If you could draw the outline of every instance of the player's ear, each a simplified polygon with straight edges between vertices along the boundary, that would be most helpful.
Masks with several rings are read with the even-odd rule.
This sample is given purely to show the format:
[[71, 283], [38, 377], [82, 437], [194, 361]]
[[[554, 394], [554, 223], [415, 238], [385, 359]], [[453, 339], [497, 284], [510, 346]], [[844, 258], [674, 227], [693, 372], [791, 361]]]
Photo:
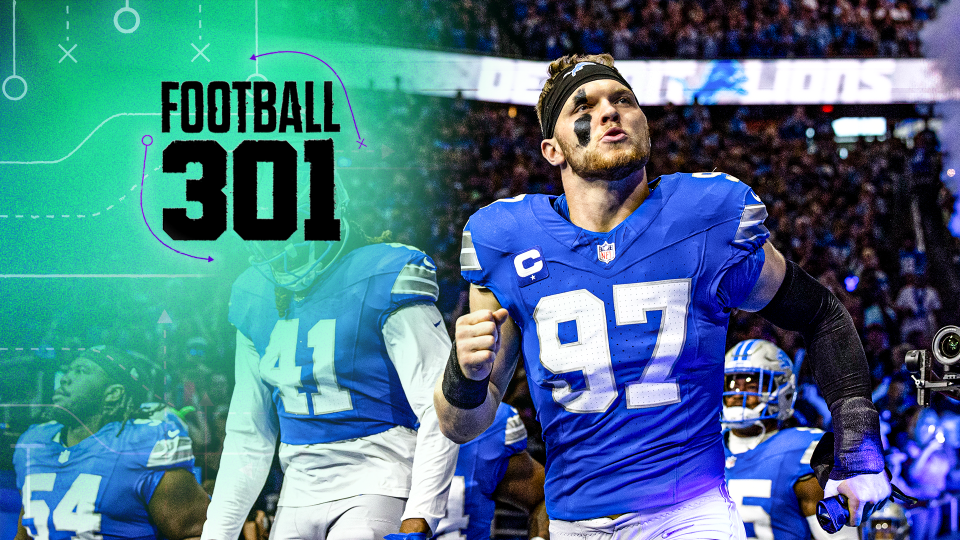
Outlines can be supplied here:
[[556, 138], [549, 139], [546, 139], [541, 142], [541, 152], [545, 159], [553, 166], [561, 166], [565, 161], [565, 157], [562, 150], [557, 142]]
[[112, 413], [122, 408], [126, 395], [126, 390], [124, 386], [119, 384], [110, 384], [104, 391], [103, 403], [105, 412]]

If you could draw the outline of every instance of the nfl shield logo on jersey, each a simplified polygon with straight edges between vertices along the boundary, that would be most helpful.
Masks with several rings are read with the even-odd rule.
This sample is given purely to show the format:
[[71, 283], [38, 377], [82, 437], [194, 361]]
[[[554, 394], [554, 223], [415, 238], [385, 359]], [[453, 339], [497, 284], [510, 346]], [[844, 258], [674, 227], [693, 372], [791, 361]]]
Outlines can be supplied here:
[[616, 254], [615, 251], [615, 244], [610, 242], [606, 242], [597, 246], [598, 250], [598, 258], [601, 262], [608, 263], [612, 262], [614, 259]]

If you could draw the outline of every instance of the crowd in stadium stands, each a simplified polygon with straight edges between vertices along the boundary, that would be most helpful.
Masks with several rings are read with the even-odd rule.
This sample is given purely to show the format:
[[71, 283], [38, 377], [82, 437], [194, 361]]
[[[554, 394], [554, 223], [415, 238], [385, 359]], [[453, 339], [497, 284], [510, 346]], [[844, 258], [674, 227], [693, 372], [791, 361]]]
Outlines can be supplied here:
[[935, 17], [940, 0], [646, 0], [639, 2], [624, 0], [474, 0], [453, 6], [434, 0], [426, 0], [417, 16], [423, 19], [417, 28], [428, 28], [424, 38], [430, 45], [491, 54], [550, 60], [569, 53], [612, 53], [616, 59], [663, 58], [700, 59], [738, 58], [920, 57], [918, 33], [925, 21]]
[[[903, 363], [905, 351], [929, 346], [931, 334], [945, 322], [958, 322], [942, 310], [944, 302], [910, 220], [909, 194], [922, 175], [937, 174], [939, 156], [932, 132], [922, 132], [913, 139], [860, 140], [840, 150], [826, 114], [802, 107], [778, 113], [756, 108], [712, 108], [697, 106], [648, 109], [653, 145], [648, 178], [677, 171], [724, 171], [750, 184], [767, 204], [772, 243], [832, 290], [851, 313], [861, 334], [875, 381], [874, 398], [884, 418], [890, 465], [900, 487], [926, 501], [924, 507], [912, 513], [915, 524], [934, 529], [940, 524], [941, 504], [951, 492], [960, 493], [960, 420], [955, 403], [937, 399], [935, 409], [918, 408], [914, 388]], [[37, 347], [28, 357], [3, 357], [4, 366], [42, 374], [35, 384], [0, 383], [4, 403], [50, 403], [55, 373], [73, 358], [78, 348], [106, 342], [143, 352], [157, 363], [159, 377], [150, 400], [170, 403], [187, 421], [205, 486], [210, 489], [217, 473], [232, 385], [235, 331], [227, 321], [229, 282], [177, 279], [156, 287], [137, 279], [119, 283], [106, 296], [91, 286], [75, 286], [52, 306], [15, 326], [18, 333], [4, 340]], [[539, 156], [540, 130], [533, 108], [405, 96], [392, 108], [384, 130], [410, 139], [410, 148], [384, 157], [391, 172], [390, 185], [379, 185], [383, 198], [353, 196], [354, 218], [369, 236], [380, 235], [383, 223], [390, 223], [391, 240], [419, 246], [436, 259], [441, 290], [439, 306], [450, 326], [467, 309], [466, 284], [459, 275], [460, 236], [466, 219], [474, 210], [495, 200], [527, 192], [560, 193], [559, 175]], [[802, 340], [749, 313], [733, 312], [727, 344], [753, 337], [773, 340], [797, 361], [801, 384], [796, 416], [803, 425], [829, 427], [830, 415], [803, 361]], [[543, 460], [543, 447], [522, 368], [505, 399], [520, 410], [530, 432], [530, 453]], [[15, 435], [40, 419], [41, 409], [3, 409], [6, 433]], [[271, 510], [269, 496], [279, 489], [279, 472], [273, 475], [257, 508]], [[338, 169], [359, 192], [364, 174], [353, 175], [343, 163]], [[953, 200], [943, 191], [939, 202], [947, 215]], [[421, 129], [427, 120], [438, 132]], [[157, 319], [164, 310], [172, 322]]]

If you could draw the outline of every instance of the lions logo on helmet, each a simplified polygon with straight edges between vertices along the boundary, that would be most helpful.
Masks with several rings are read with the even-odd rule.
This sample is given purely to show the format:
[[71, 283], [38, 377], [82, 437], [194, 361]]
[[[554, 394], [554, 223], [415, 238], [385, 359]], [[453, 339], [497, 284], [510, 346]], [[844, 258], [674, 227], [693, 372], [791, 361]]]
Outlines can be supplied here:
[[[304, 241], [302, 229], [298, 229], [288, 241], [250, 241], [244, 243], [252, 254], [250, 262], [264, 277], [278, 287], [292, 291], [303, 291], [312, 285], [318, 276], [328, 269], [345, 251], [351, 232], [346, 215], [349, 202], [349, 198], [340, 177], [335, 173], [334, 217], [340, 221], [340, 241]], [[310, 218], [309, 188], [300, 191], [297, 209], [298, 217]]]
[[[725, 354], [724, 372], [725, 376], [721, 423], [727, 428], [745, 428], [766, 419], [787, 420], [793, 413], [793, 407], [796, 397], [796, 381], [791, 360], [785, 352], [769, 341], [757, 339], [752, 339], [738, 343]], [[737, 388], [737, 379], [744, 380], [748, 388], [753, 388], [755, 383], [756, 392]], [[731, 400], [734, 396], [739, 398], [739, 404], [727, 405]]]
[[890, 502], [872, 514], [860, 525], [860, 539], [865, 540], [908, 540], [910, 529], [908, 520], [902, 507], [895, 503]]

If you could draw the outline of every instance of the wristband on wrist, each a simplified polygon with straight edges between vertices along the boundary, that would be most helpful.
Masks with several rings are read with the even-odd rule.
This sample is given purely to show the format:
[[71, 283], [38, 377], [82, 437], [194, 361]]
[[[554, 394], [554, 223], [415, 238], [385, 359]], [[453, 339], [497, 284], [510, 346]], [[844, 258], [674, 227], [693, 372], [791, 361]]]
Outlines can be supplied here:
[[482, 380], [469, 379], [464, 375], [459, 363], [456, 350], [456, 344], [454, 342], [444, 374], [442, 384], [443, 395], [450, 404], [461, 409], [475, 409], [485, 402], [488, 390], [489, 376]]

